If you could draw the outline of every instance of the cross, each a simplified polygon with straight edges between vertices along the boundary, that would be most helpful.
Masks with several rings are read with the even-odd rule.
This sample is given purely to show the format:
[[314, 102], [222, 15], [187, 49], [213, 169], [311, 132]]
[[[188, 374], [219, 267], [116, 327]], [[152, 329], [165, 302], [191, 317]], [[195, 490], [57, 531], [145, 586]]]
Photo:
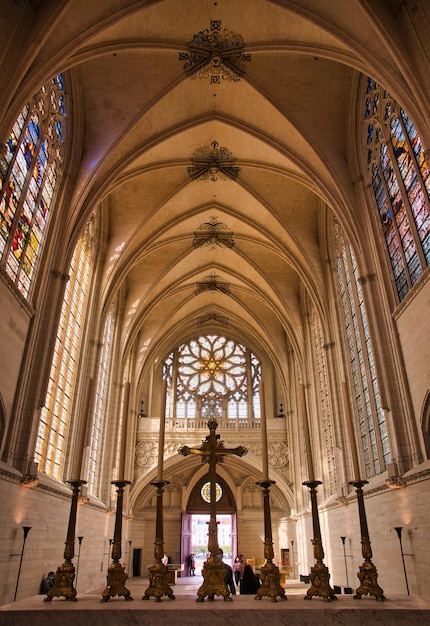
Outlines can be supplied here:
[[[208, 526], [208, 550], [210, 553], [210, 558], [205, 562], [202, 572], [205, 581], [198, 592], [199, 601], [203, 601], [206, 594], [212, 599], [214, 594], [223, 595], [225, 600], [229, 600], [229, 592], [223, 582], [223, 570], [219, 567], [221, 564], [218, 560], [217, 556], [220, 551], [218, 541], [218, 533], [216, 517], [216, 464], [224, 461], [225, 456], [232, 454], [241, 457], [246, 454], [248, 450], [242, 446], [238, 446], [235, 448], [225, 448], [223, 443], [216, 431], [218, 424], [217, 420], [212, 416], [207, 423], [210, 433], [202, 443], [200, 447], [189, 447], [184, 445], [177, 451], [184, 456], [192, 455], [201, 456], [203, 463], [208, 463], [209, 467], [210, 497], [210, 520]], [[214, 570], [220, 570], [216, 575], [217, 583], [213, 576]]]

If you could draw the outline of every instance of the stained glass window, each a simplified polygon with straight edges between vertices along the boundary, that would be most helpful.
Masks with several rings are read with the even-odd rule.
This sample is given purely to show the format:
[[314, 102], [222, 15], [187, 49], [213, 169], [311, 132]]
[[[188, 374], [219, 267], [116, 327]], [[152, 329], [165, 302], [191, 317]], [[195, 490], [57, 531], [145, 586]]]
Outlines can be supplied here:
[[[210, 335], [200, 337], [180, 346], [175, 353], [170, 354], [164, 363], [164, 375], [167, 379], [171, 390], [174, 390], [174, 400], [172, 408], [175, 412], [175, 417], [182, 418], [211, 417], [237, 419], [260, 418], [258, 383], [261, 379], [261, 369], [258, 359], [244, 346], [222, 336]], [[166, 411], [170, 411], [171, 399], [166, 406]]]
[[69, 270], [70, 278], [66, 287], [56, 339], [45, 404], [41, 413], [34, 460], [39, 464], [39, 470], [57, 479], [62, 479], [62, 475], [66, 450], [67, 438], [71, 423], [73, 397], [79, 356], [86, 313], [92, 268], [91, 250], [92, 238], [92, 221], [87, 225], [86, 234], [78, 241]]
[[336, 226], [336, 233], [337, 273], [339, 288], [344, 319], [350, 366], [355, 398], [359, 437], [366, 477], [367, 478], [383, 472], [391, 461], [391, 456], [384, 411], [382, 407], [365, 305], [355, 256], [351, 247], [343, 238], [340, 228]]
[[[210, 486], [210, 482], [207, 482], [202, 486], [201, 491], [201, 495], [204, 501], [208, 503], [210, 503], [210, 497], [211, 491]], [[222, 488], [220, 484], [215, 482], [216, 502], [217, 502], [221, 499], [222, 495]]]
[[326, 466], [328, 469], [328, 481], [331, 493], [335, 493], [337, 484], [336, 474], [335, 455], [332, 416], [332, 410], [329, 390], [327, 369], [326, 356], [324, 348], [324, 342], [321, 322], [316, 310], [313, 308], [312, 323], [315, 355], [317, 366], [317, 371], [319, 390], [319, 396], [321, 405], [321, 431], [324, 442], [326, 457]]
[[94, 412], [89, 450], [88, 472], [87, 477], [88, 491], [95, 494], [99, 476], [100, 457], [103, 433], [103, 428], [108, 388], [109, 370], [112, 345], [113, 329], [113, 314], [112, 310], [108, 315], [105, 322], [103, 336], [103, 343], [101, 351], [96, 393]]
[[430, 261], [430, 169], [425, 158], [421, 140], [409, 116], [381, 85], [368, 78], [365, 99], [365, 114], [367, 141], [367, 157], [369, 169], [371, 173], [372, 186], [379, 214], [399, 300], [403, 299], [421, 275]]
[[0, 159], [0, 264], [25, 298], [28, 296], [43, 245], [50, 216], [52, 203], [63, 160], [63, 149], [65, 110], [63, 80], [62, 75], [58, 75], [43, 87], [23, 109], [13, 127], [6, 144], [4, 154]]

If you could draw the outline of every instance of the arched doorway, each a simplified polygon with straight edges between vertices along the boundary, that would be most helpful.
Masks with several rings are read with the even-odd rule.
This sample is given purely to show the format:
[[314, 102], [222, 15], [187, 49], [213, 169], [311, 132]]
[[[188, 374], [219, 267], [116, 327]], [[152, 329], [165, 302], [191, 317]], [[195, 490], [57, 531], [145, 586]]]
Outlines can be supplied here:
[[[206, 534], [206, 549], [207, 547], [207, 530], [206, 523], [209, 519], [210, 509], [210, 487], [206, 474], [197, 481], [190, 494], [185, 512], [182, 516], [181, 561], [185, 564], [184, 575], [188, 577], [189, 573], [187, 560], [190, 553], [197, 554], [197, 565], [196, 570], [200, 572], [201, 566], [206, 557], [206, 551], [204, 547], [204, 538]], [[237, 550], [237, 544], [236, 503], [232, 492], [229, 486], [221, 477], [217, 476], [217, 519], [219, 523], [218, 532], [219, 545], [223, 548], [226, 562], [229, 562]]]

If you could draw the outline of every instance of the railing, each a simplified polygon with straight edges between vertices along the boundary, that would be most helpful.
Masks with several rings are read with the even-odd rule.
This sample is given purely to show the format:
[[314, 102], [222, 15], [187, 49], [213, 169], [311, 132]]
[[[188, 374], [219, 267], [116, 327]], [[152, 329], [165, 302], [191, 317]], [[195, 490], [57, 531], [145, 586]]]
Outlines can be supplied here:
[[[168, 418], [166, 421], [166, 431], [181, 431], [207, 430], [207, 419], [203, 418]], [[223, 430], [231, 431], [250, 430], [260, 430], [260, 420], [255, 419], [219, 418], [218, 420], [218, 431]]]

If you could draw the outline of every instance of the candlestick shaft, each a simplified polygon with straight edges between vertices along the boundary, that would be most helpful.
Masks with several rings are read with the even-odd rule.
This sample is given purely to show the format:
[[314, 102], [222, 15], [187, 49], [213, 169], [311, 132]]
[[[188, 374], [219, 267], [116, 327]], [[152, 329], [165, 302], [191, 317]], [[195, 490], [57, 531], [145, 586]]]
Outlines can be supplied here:
[[85, 388], [83, 410], [82, 408], [83, 422], [81, 426], [81, 429], [77, 444], [76, 456], [74, 462], [74, 469], [73, 476], [78, 477], [85, 478], [84, 471], [84, 453], [87, 443], [88, 434], [87, 433], [88, 427], [90, 403], [91, 399], [93, 384], [93, 379], [89, 377], [86, 382]]
[[304, 384], [300, 384], [300, 398], [302, 417], [303, 429], [305, 441], [306, 449], [307, 461], [308, 467], [309, 481], [313, 482], [315, 480], [315, 476], [312, 453], [310, 435], [306, 406], [305, 391]]
[[159, 440], [158, 455], [157, 478], [158, 481], [162, 481], [163, 477], [164, 446], [165, 438], [165, 415], [166, 407], [167, 385], [167, 380], [163, 379], [161, 387], [161, 402], [160, 419]]
[[119, 480], [123, 480], [125, 471], [126, 448], [127, 442], [127, 427], [129, 408], [130, 382], [126, 382], [124, 390], [124, 399], [122, 420], [121, 437], [121, 444], [119, 464]]
[[264, 390], [264, 384], [261, 379], [259, 386], [260, 400], [260, 414], [261, 436], [262, 453], [263, 475], [263, 480], [267, 481], [269, 476], [268, 463], [268, 448], [267, 427], [267, 423], [265, 403]]

